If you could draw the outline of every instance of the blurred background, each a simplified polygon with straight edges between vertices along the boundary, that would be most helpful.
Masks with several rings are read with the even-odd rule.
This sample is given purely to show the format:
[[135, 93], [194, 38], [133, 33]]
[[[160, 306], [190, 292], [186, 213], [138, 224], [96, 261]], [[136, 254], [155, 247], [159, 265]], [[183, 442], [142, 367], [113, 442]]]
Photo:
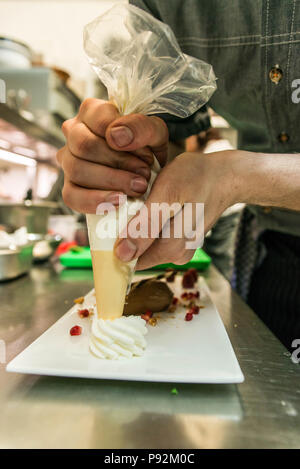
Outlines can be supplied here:
[[103, 0], [86, 1], [82, 0], [39, 0], [33, 1], [15, 0], [0, 0], [0, 78], [5, 81], [6, 93], [5, 99], [1, 98], [0, 121], [0, 199], [19, 201], [23, 200], [28, 190], [32, 190], [32, 198], [43, 198], [48, 195], [58, 175], [58, 171], [55, 161], [56, 149], [63, 145], [63, 136], [60, 129], [62, 121], [75, 115], [82, 99], [88, 96], [101, 96], [101, 86], [85, 57], [82, 45], [82, 33], [84, 25], [107, 10], [116, 2]]

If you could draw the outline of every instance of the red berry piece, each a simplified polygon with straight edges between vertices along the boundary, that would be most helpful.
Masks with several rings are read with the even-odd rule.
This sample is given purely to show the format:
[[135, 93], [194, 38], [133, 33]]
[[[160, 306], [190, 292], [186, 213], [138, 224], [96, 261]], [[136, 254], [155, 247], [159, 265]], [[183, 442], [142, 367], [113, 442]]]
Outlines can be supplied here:
[[177, 305], [179, 301], [177, 297], [173, 297], [172, 303], [173, 305]]
[[76, 336], [81, 335], [82, 331], [82, 327], [81, 327], [77, 325], [73, 326], [70, 330], [70, 335], [72, 336]]
[[80, 317], [84, 318], [88, 317], [90, 313], [88, 309], [81, 309], [83, 310], [79, 310], [78, 313]]
[[191, 321], [193, 318], [193, 313], [189, 312], [187, 313], [186, 313], [185, 317], [185, 321]]
[[153, 316], [153, 312], [149, 310], [147, 311], [145, 311], [147, 312], [143, 314], [142, 313], [141, 318], [144, 319], [147, 323], [152, 316]]
[[194, 284], [195, 282], [193, 273], [191, 273], [188, 271], [183, 275], [182, 282], [182, 287], [188, 289], [190, 289], [194, 287]]
[[198, 272], [195, 268], [191, 268], [187, 270], [189, 271], [188, 272], [193, 275], [194, 281], [197, 282], [198, 278]]
[[193, 314], [199, 314], [200, 307], [195, 305], [193, 306], [192, 306], [189, 312], [191, 312]]

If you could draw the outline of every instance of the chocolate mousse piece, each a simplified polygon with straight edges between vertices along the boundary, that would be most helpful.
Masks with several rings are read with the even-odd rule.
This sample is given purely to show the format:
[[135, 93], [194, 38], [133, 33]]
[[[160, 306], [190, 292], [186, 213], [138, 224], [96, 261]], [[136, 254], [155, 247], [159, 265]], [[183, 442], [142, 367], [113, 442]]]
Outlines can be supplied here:
[[148, 279], [145, 279], [138, 282], [134, 282], [128, 295], [127, 295], [123, 313], [125, 315], [139, 315], [144, 314], [148, 311], [155, 312], [161, 312], [168, 309], [173, 299], [173, 293], [166, 283], [156, 278], [152, 278]]

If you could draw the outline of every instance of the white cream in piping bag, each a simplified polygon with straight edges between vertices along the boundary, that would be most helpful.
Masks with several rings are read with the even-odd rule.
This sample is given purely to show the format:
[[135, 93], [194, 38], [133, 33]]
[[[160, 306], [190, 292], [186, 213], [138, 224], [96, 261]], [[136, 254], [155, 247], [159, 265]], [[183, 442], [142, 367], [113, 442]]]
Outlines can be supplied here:
[[142, 355], [146, 346], [146, 341], [144, 337], [147, 332], [144, 320], [138, 316], [123, 316], [123, 311], [127, 289], [130, 285], [134, 272], [136, 260], [126, 263], [119, 260], [115, 255], [113, 250], [118, 233], [124, 229], [131, 218], [140, 210], [148, 196], [154, 181], [160, 169], [159, 164], [156, 159], [152, 167], [151, 176], [146, 193], [139, 199], [129, 199], [120, 208], [105, 215], [87, 215], [87, 220], [93, 265], [93, 269], [97, 309], [97, 314], [94, 315], [90, 339], [90, 350], [97, 358], [108, 359], [130, 358]]

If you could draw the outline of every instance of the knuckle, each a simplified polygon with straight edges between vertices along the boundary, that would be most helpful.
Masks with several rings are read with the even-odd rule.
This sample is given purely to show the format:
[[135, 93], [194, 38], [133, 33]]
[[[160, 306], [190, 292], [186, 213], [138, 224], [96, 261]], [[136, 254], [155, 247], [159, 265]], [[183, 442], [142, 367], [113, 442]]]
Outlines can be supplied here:
[[95, 98], [86, 98], [81, 104], [79, 109], [79, 113], [82, 114], [84, 114], [96, 103], [97, 99]]
[[73, 151], [76, 155], [80, 156], [84, 156], [85, 153], [87, 153], [92, 150], [93, 146], [93, 142], [91, 137], [85, 133], [81, 127], [77, 126], [70, 131], [70, 135], [68, 140], [71, 151]]
[[105, 184], [108, 189], [115, 189], [116, 185], [116, 178], [113, 172], [112, 171], [108, 171], [106, 176], [105, 179]]
[[96, 121], [95, 123], [95, 127], [96, 133], [102, 137], [104, 137], [107, 129], [118, 116], [118, 112], [115, 106], [110, 103], [105, 102], [99, 106], [99, 116]]
[[134, 124], [141, 133], [142, 131], [144, 136], [149, 142], [156, 139], [159, 127], [162, 129], [165, 135], [164, 140], [168, 141], [168, 130], [165, 122], [161, 119], [155, 116], [146, 116], [142, 114], [136, 114], [132, 117], [134, 117]]
[[96, 120], [95, 125], [95, 129], [96, 133], [102, 137], [104, 137], [107, 128], [110, 124], [112, 119], [107, 116], [101, 116]]
[[62, 124], [61, 128], [64, 134], [67, 130], [69, 121], [69, 120], [65, 120]]
[[134, 121], [133, 121], [135, 126], [139, 129], [141, 129], [148, 134], [146, 135], [149, 136], [150, 136], [152, 131], [151, 119], [150, 121], [149, 117], [145, 116], [142, 114], [134, 114], [133, 117]]

